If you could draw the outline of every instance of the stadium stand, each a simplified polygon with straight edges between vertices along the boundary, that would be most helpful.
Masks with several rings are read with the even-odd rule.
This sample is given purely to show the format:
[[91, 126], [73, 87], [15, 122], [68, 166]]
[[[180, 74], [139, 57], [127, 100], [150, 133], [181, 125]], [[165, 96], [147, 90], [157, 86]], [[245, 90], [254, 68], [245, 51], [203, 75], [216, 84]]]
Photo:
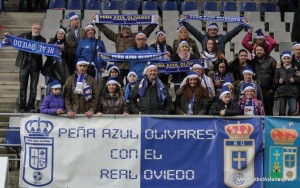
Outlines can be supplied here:
[[70, 10], [83, 10], [83, 4], [82, 0], [68, 0], [67, 3], [67, 9]]
[[240, 8], [241, 12], [255, 12], [257, 10], [256, 7], [256, 3], [254, 2], [241, 2], [240, 4]]
[[237, 3], [234, 1], [224, 1], [226, 2], [221, 2], [221, 10], [222, 12], [229, 11], [235, 11], [239, 10], [237, 8]]
[[63, 0], [50, 0], [49, 7], [49, 9], [65, 9], [66, 8], [65, 3], [65, 1]]

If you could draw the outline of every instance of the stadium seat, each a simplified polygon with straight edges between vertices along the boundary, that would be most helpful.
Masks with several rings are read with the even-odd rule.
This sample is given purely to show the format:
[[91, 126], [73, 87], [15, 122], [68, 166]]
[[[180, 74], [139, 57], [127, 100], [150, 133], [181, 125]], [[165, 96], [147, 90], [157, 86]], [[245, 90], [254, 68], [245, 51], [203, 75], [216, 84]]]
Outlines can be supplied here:
[[279, 31], [284, 32], [286, 32], [286, 27], [284, 22], [269, 22], [269, 32]]
[[251, 12], [250, 10], [250, 12], [246, 11], [245, 13], [244, 11], [244, 17], [245, 17], [251, 22], [260, 22], [261, 18], [260, 16], [260, 12], [256, 12], [255, 10], [255, 12]]
[[163, 4], [163, 10], [177, 10], [177, 2], [175, 1], [164, 1]]
[[7, 128], [13, 130], [11, 131], [6, 131], [6, 144], [21, 144], [20, 137], [20, 128], [18, 127], [9, 127]]
[[281, 22], [281, 17], [280, 12], [265, 12], [264, 19], [265, 22]]
[[120, 6], [120, 5], [119, 1], [110, 0], [106, 0], [104, 4], [104, 10], [119, 10]]
[[66, 8], [65, 5], [65, 1], [63, 0], [51, 0], [49, 4], [49, 9], [65, 9]]
[[83, 4], [82, 0], [68, 0], [67, 3], [67, 9], [70, 10], [83, 10]]
[[85, 10], [101, 10], [101, 4], [100, 0], [86, 0], [85, 3]]
[[142, 10], [157, 10], [157, 1], [143, 1], [142, 4]]
[[260, 8], [260, 10], [262, 13], [267, 12], [276, 12], [276, 4], [274, 3], [261, 3]]
[[240, 4], [240, 8], [241, 12], [247, 12], [245, 11], [250, 12], [255, 12], [256, 10], [256, 3], [254, 2], [241, 2]]
[[236, 2], [225, 2], [227, 1], [221, 3], [221, 10], [222, 12], [229, 11], [237, 11], [237, 6]]
[[182, 2], [181, 6], [181, 10], [184, 11], [191, 11], [198, 10], [197, 5], [195, 2], [191, 1], [192, 2]]
[[128, 1], [124, 1], [123, 7], [122, 10], [137, 10], [138, 8], [138, 4], [136, 0], [126, 0]]
[[291, 36], [290, 32], [280, 31], [275, 31], [274, 34], [274, 39], [278, 42], [276, 43], [285, 42], [291, 42]]
[[204, 11], [217, 11], [217, 2], [211, 1], [205, 1], [203, 2], [202, 2], [201, 6], [202, 10], [201, 8], [202, 13]]

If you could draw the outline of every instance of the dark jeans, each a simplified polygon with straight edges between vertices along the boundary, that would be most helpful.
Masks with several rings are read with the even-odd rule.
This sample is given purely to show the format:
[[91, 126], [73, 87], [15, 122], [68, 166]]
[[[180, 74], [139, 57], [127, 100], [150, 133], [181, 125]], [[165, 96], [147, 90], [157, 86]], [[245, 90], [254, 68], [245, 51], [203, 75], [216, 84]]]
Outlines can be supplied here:
[[271, 93], [267, 91], [263, 91], [263, 101], [264, 105], [265, 115], [268, 115], [273, 116], [274, 99], [274, 93]]
[[296, 103], [296, 97], [280, 97], [279, 100], [279, 116], [285, 116], [287, 115], [286, 113], [286, 109], [288, 103], [289, 108], [289, 112], [291, 116], [297, 116]]
[[[40, 71], [34, 70], [32, 70], [31, 62], [26, 62], [24, 67], [20, 69], [19, 79], [20, 81], [20, 99], [19, 110], [23, 110], [27, 108], [29, 110], [34, 109], [35, 107], [35, 101], [37, 93], [37, 86], [39, 78]], [[27, 88], [29, 79], [30, 76], [30, 94], [28, 102], [26, 107], [27, 92]]]
[[[28, 11], [31, 12], [33, 11], [32, 2], [32, 0], [26, 0], [27, 4]], [[20, 0], [19, 5], [19, 11], [24, 11], [24, 6], [25, 0]]]
[[127, 76], [129, 72], [129, 70], [127, 69], [120, 69], [120, 73], [118, 79], [118, 80], [121, 85], [122, 88], [124, 85], [124, 77], [126, 81], [125, 83], [127, 84], [128, 83]]
[[34, 0], [34, 11], [41, 11], [45, 10], [45, 0]]

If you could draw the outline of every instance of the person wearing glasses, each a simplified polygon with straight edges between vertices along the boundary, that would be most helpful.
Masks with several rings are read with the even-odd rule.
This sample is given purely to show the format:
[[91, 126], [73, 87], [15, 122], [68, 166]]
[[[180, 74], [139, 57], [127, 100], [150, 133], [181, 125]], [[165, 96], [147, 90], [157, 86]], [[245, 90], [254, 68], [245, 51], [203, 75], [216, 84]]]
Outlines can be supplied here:
[[95, 78], [94, 78], [86, 73], [89, 62], [86, 61], [82, 59], [79, 59], [76, 65], [76, 70], [77, 68], [75, 75], [69, 76], [66, 81], [64, 94], [65, 96], [65, 106], [67, 111], [67, 115], [69, 118], [73, 118], [76, 114], [85, 114], [88, 118], [93, 116], [94, 113], [96, 108], [97, 102], [97, 90], [96, 92], [97, 84]]
[[[147, 38], [145, 34], [141, 32], [142, 33], [138, 33], [135, 38], [135, 46], [128, 49], [123, 53], [157, 53], [155, 49], [147, 45]], [[129, 61], [130, 65], [130, 71], [134, 71], [137, 75], [138, 76], [138, 80], [139, 82], [142, 78], [142, 73], [146, 66], [148, 61], [144, 60], [145, 61], [135, 60], [131, 60]]]

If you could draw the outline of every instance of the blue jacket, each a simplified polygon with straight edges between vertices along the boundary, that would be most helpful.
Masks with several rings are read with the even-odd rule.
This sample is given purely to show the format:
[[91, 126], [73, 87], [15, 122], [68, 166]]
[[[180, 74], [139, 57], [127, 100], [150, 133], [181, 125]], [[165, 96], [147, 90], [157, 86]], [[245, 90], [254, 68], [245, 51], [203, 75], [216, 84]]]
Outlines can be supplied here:
[[[139, 82], [142, 78], [142, 75], [143, 71], [146, 66], [148, 62], [149, 61], [138, 61], [132, 60], [128, 63], [130, 63], [130, 68], [129, 72], [132, 71], [134, 71], [138, 76], [138, 80]], [[136, 46], [134, 47], [129, 48], [123, 53], [157, 53], [155, 49], [146, 45], [144, 48], [140, 49], [139, 50]]]
[[56, 115], [56, 110], [58, 109], [62, 109], [66, 112], [64, 105], [64, 100], [62, 96], [63, 95], [54, 95], [51, 91], [51, 94], [45, 97], [42, 103], [40, 111], [41, 113], [46, 114]]
[[[77, 59], [80, 58], [82, 58], [91, 63], [92, 62], [94, 62], [97, 68], [98, 72], [99, 72], [103, 67], [105, 70], [107, 62], [106, 61], [102, 61], [102, 59], [98, 58], [97, 55], [98, 52], [102, 52], [106, 53], [106, 49], [104, 44], [102, 40], [97, 39], [97, 40], [95, 38], [89, 39], [91, 38], [87, 38], [79, 41], [79, 42], [76, 53]], [[97, 45], [99, 47], [94, 46], [96, 45], [96, 41], [97, 41]], [[96, 49], [96, 53], [95, 51]]]

